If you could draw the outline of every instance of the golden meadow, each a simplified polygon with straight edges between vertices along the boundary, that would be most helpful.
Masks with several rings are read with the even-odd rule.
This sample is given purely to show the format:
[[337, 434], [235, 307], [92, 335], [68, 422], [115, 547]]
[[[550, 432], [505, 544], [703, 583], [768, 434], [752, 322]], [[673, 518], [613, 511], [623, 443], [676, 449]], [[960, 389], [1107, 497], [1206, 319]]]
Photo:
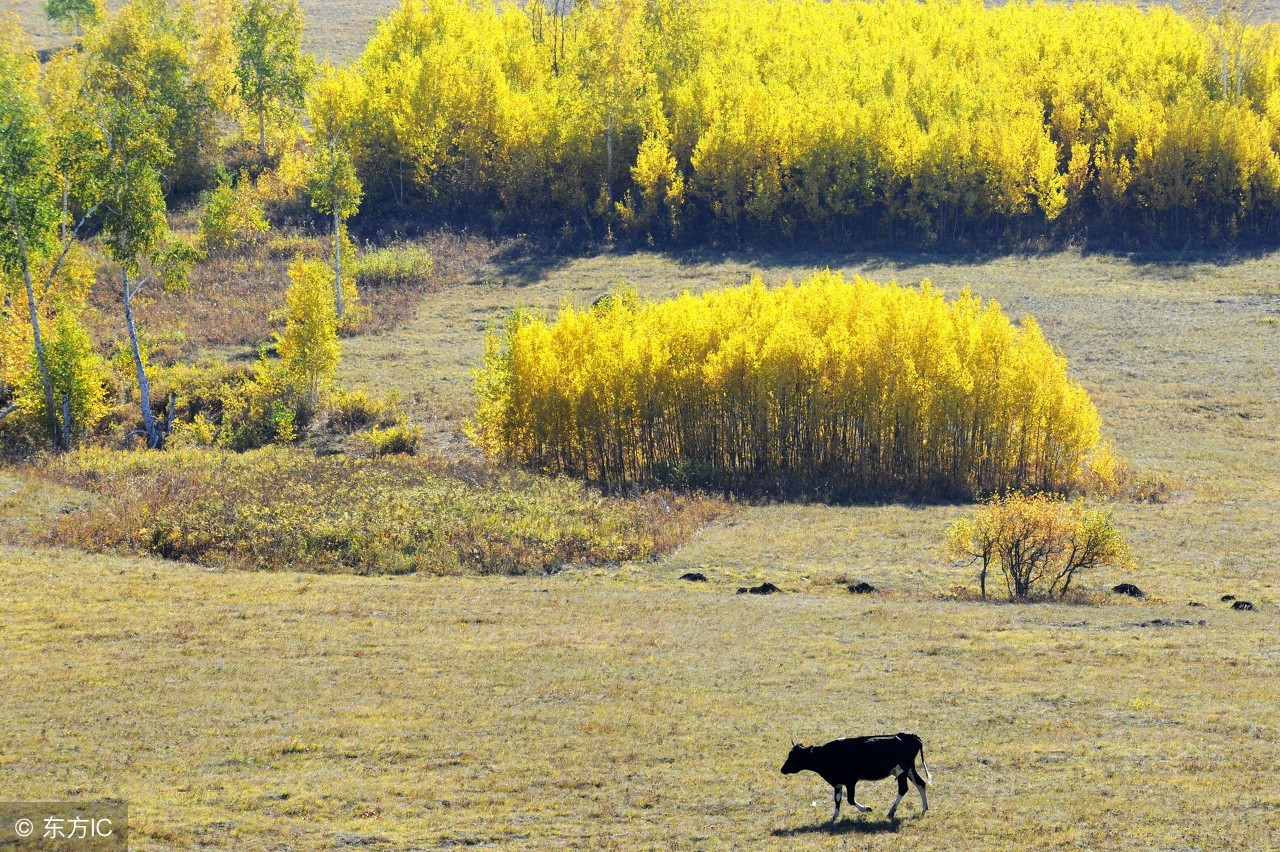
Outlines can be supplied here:
[[518, 312], [488, 339], [484, 368], [478, 376], [478, 412], [471, 434], [491, 457], [549, 472], [581, 476], [610, 490], [661, 483], [780, 495], [810, 494], [835, 499], [892, 496], [962, 497], [1025, 488], [1064, 492], [1078, 484], [1099, 441], [1099, 416], [1087, 393], [1067, 375], [1067, 365], [1029, 317], [1013, 325], [995, 301], [984, 302], [966, 291], [950, 302], [927, 282], [914, 289], [822, 272], [801, 284], [769, 289], [758, 279], [749, 285], [659, 302], [642, 302], [629, 292], [619, 292], [584, 310], [567, 304], [553, 323], [532, 312]]
[[1165, 7], [1015, 2], [992, 10], [977, 2], [813, 0], [602, 0], [555, 14], [569, 4], [534, 2], [523, 5], [409, 0], [388, 16], [353, 67], [339, 75], [352, 110], [348, 134], [368, 198], [407, 204], [457, 221], [663, 240], [780, 238], [958, 240], [986, 237], [1135, 236], [1164, 241], [1188, 237], [1272, 236], [1280, 179], [1280, 57], [1273, 24], [1246, 26], [1234, 18], [1198, 23]]

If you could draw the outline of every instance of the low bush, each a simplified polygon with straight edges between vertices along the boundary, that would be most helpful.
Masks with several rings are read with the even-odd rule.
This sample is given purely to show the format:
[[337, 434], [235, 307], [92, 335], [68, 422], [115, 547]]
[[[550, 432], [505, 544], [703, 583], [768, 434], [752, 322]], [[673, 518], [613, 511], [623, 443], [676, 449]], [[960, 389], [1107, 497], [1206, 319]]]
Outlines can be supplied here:
[[159, 453], [125, 453], [97, 450], [77, 451], [55, 461], [41, 474], [99, 495], [88, 508], [63, 515], [38, 536], [40, 541], [103, 551], [149, 554], [238, 568], [370, 573], [419, 571], [501, 573], [551, 572], [575, 562], [605, 563], [646, 558], [671, 549], [723, 509], [724, 503], [703, 498], [656, 493], [637, 499], [604, 498], [580, 484], [514, 472], [452, 468], [424, 457], [318, 456], [299, 449], [269, 448], [240, 454], [215, 450], [177, 449]]
[[176, 365], [157, 376], [155, 399], [165, 399], [171, 393], [174, 400], [174, 419], [172, 430], [184, 445], [218, 445], [236, 451], [245, 451], [270, 444], [296, 441], [309, 422], [310, 410], [304, 404], [303, 396], [279, 363], [263, 359], [252, 365], [229, 365], [213, 362], [196, 366]]
[[1047, 495], [1015, 493], [985, 501], [971, 516], [959, 520], [949, 528], [945, 551], [956, 561], [979, 566], [980, 596], [986, 600], [988, 575], [999, 570], [1010, 600], [1066, 597], [1078, 576], [1103, 566], [1130, 566], [1134, 560], [1128, 545], [1108, 512], [1091, 507], [1083, 498], [1071, 502]]
[[349, 391], [338, 389], [328, 395], [325, 405], [328, 425], [332, 431], [347, 434], [376, 427], [390, 427], [396, 424], [401, 415], [398, 396], [381, 397], [365, 388], [357, 388]]
[[198, 239], [203, 249], [209, 252], [230, 251], [238, 249], [256, 240], [270, 230], [264, 208], [247, 174], [242, 172], [236, 183], [224, 172], [219, 175], [218, 186], [203, 195], [204, 210], [200, 218]]
[[423, 431], [420, 425], [409, 422], [406, 417], [391, 426], [386, 428], [375, 427], [360, 436], [373, 455], [378, 456], [403, 454], [412, 455], [416, 453], [423, 437]]
[[412, 245], [400, 245], [365, 251], [356, 258], [353, 271], [357, 284], [361, 287], [399, 286], [404, 287], [414, 286], [423, 287], [429, 284], [434, 267], [433, 255], [424, 248]]
[[1082, 490], [1085, 494], [1096, 495], [1109, 499], [1131, 500], [1136, 502], [1165, 503], [1174, 489], [1174, 483], [1166, 477], [1159, 474], [1134, 470], [1127, 459], [1117, 453], [1109, 441], [1102, 441], [1090, 459], [1081, 483]]

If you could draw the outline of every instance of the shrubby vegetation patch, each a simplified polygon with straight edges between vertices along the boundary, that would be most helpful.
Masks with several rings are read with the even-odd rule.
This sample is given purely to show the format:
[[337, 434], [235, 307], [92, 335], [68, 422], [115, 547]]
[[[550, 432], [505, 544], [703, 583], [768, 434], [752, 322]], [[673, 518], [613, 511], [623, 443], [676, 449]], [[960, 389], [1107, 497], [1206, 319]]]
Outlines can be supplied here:
[[164, 453], [126, 453], [87, 449], [62, 456], [41, 474], [93, 492], [100, 497], [91, 507], [62, 516], [36, 537], [43, 543], [75, 546], [94, 551], [148, 554], [237, 568], [373, 574], [406, 572], [518, 574], [555, 571], [576, 562], [603, 563], [643, 559], [665, 552], [718, 513], [723, 505], [718, 501], [660, 492], [629, 500], [604, 497], [576, 482], [448, 465], [424, 457], [388, 456], [369, 458], [327, 456], [277, 447], [237, 454], [211, 450], [171, 450]]

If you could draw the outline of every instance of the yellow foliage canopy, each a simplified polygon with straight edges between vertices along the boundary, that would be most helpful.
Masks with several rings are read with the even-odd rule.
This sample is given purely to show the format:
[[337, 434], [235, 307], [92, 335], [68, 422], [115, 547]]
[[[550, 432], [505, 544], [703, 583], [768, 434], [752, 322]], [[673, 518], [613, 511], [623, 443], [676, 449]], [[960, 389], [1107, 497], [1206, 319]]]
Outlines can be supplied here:
[[640, 302], [630, 293], [615, 294], [588, 310], [565, 306], [554, 323], [531, 313], [514, 314], [502, 333], [491, 332], [478, 385], [480, 403], [472, 437], [491, 456], [549, 472], [581, 476], [612, 489], [661, 483], [779, 494], [813, 494], [837, 498], [903, 495], [960, 497], [1022, 488], [1064, 490], [1076, 482], [1101, 434], [1097, 411], [1031, 317], [1013, 325], [994, 301], [983, 302], [966, 290], [950, 302], [926, 281], [917, 289], [827, 273], [771, 290], [758, 279], [748, 285], [656, 303]]
[[1271, 24], [1243, 29], [1251, 48], [1226, 79], [1213, 31], [1165, 7], [1013, 2], [990, 10], [976, 0], [945, 2], [906, 0], [614, 0], [569, 4], [408, 0], [384, 21], [355, 67], [365, 94], [351, 142], [361, 178], [371, 194], [416, 202], [444, 214], [495, 217], [517, 226], [616, 228], [657, 239], [708, 228], [725, 235], [917, 236], [947, 240], [1006, 227], [1073, 231], [1101, 225], [1167, 234], [1269, 229], [1264, 220], [1280, 198], [1280, 54]]

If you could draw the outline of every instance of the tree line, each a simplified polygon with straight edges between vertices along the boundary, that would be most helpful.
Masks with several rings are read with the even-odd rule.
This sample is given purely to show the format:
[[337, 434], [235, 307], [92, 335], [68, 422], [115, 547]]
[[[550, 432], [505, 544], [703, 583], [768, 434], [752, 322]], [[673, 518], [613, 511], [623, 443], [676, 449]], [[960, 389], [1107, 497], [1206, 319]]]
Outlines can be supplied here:
[[1185, 15], [1163, 6], [1015, 2], [989, 9], [978, 0], [942, 2], [907, 0], [604, 0], [570, 5], [539, 0], [516, 6], [453, 0], [408, 0], [388, 16], [342, 81], [352, 105], [348, 137], [355, 165], [370, 197], [455, 220], [652, 241], [883, 240], [941, 243], [1037, 238], [1116, 237], [1165, 244], [1192, 239], [1274, 238], [1280, 178], [1280, 57], [1273, 24], [1252, 25], [1257, 9], [1237, 0], [1204, 1]]
[[[1225, 0], [1190, 13], [1086, 3], [1068, 5], [840, 0], [607, 0], [578, 4], [538, 0], [519, 6], [452, 0], [407, 0], [384, 20], [351, 67], [318, 66], [301, 48], [304, 20], [295, 0], [131, 0], [113, 9], [96, 0], [50, 0], [47, 12], [65, 21], [77, 42], [41, 64], [13, 19], [0, 37], [0, 272], [5, 287], [0, 326], [0, 417], [25, 418], [51, 446], [67, 447], [101, 415], [100, 370], [81, 315], [95, 278], [114, 289], [145, 444], [160, 447], [167, 433], [153, 406], [145, 331], [138, 328], [136, 301], [183, 283], [206, 252], [233, 249], [239, 234], [267, 226], [264, 212], [315, 211], [331, 238], [328, 294], [338, 323], [350, 322], [352, 245], [344, 233], [350, 217], [409, 216], [516, 231], [641, 242], [899, 239], [940, 242], [1105, 233], [1179, 244], [1190, 238], [1273, 238], [1280, 187], [1280, 58], [1273, 25], [1251, 25], [1248, 4]], [[196, 238], [170, 229], [170, 207], [199, 194], [203, 214]], [[301, 377], [297, 397], [315, 399], [313, 379]], [[306, 360], [324, 364], [330, 357], [317, 349]], [[293, 277], [314, 283], [314, 268]]]

